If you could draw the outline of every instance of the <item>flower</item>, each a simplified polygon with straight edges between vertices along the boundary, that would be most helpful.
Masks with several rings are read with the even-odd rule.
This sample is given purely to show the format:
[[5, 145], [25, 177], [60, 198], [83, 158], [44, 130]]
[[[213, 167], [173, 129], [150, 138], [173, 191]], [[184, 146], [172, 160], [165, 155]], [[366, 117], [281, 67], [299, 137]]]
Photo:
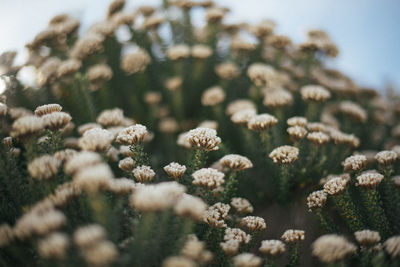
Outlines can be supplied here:
[[376, 171], [374, 170], [370, 170], [372, 171], [367, 171], [356, 177], [358, 183], [356, 183], [356, 186], [360, 186], [369, 189], [375, 189], [381, 182], [384, 178], [384, 176]]
[[35, 115], [39, 117], [41, 117], [41, 116], [55, 112], [59, 112], [63, 109], [62, 108], [59, 104], [46, 104], [48, 105], [43, 105], [36, 108], [35, 111]]
[[282, 241], [278, 240], [265, 240], [261, 242], [261, 247], [260, 245], [259, 251], [263, 254], [270, 257], [276, 257], [284, 253], [286, 249], [285, 245]]
[[204, 91], [201, 100], [202, 105], [207, 106], [214, 106], [219, 104], [223, 102], [225, 98], [225, 93], [221, 87], [219, 86], [214, 86]]
[[242, 227], [244, 227], [253, 232], [257, 232], [262, 230], [266, 228], [266, 224], [264, 219], [260, 217], [254, 216], [247, 216], [243, 218], [242, 218], [240, 223]]
[[189, 131], [187, 136], [188, 140], [188, 141], [192, 147], [202, 148], [208, 151], [218, 150], [219, 149], [218, 145], [221, 143], [221, 139], [217, 136], [217, 132], [213, 129], [207, 128], [197, 128]]
[[307, 120], [305, 117], [295, 116], [296, 117], [292, 117], [287, 120], [287, 124], [290, 126], [298, 126], [303, 127], [307, 126], [308, 121]]
[[254, 167], [253, 166], [252, 162], [246, 157], [236, 154], [228, 154], [230, 155], [226, 155], [222, 158], [219, 161], [223, 167], [226, 167], [232, 170], [239, 171], [244, 170], [250, 168]]
[[330, 234], [328, 235], [324, 235], [315, 240], [312, 246], [312, 254], [317, 257], [321, 261], [325, 263], [329, 263], [338, 262], [343, 260], [356, 252], [357, 248], [356, 246], [349, 242], [343, 237], [335, 234]]
[[180, 179], [184, 174], [186, 170], [187, 169], [185, 165], [181, 165], [175, 162], [171, 162], [171, 163], [167, 165], [163, 168], [167, 175], [175, 179]]
[[79, 147], [83, 150], [96, 151], [105, 151], [109, 149], [114, 138], [112, 134], [108, 131], [103, 129], [98, 128], [94, 128], [84, 132], [83, 136], [79, 139], [78, 143]]
[[276, 89], [266, 93], [264, 97], [263, 103], [266, 107], [271, 108], [279, 108], [291, 105], [293, 102], [293, 97], [291, 93], [284, 89]]
[[126, 172], [128, 172], [132, 171], [132, 170], [135, 165], [135, 161], [130, 157], [126, 157], [119, 161], [118, 166], [120, 169]]
[[361, 246], [367, 247], [371, 247], [375, 245], [380, 242], [381, 238], [380, 234], [376, 231], [366, 230], [359, 230], [361, 231], [356, 231], [354, 234], [357, 241]]
[[192, 46], [191, 53], [192, 57], [198, 59], [204, 59], [208, 58], [213, 54], [213, 50], [208, 46], [199, 44]]
[[72, 118], [71, 117], [68, 113], [62, 112], [51, 112], [53, 113], [43, 115], [41, 118], [42, 118], [44, 127], [54, 131], [59, 130], [63, 128], [69, 124]]
[[348, 183], [348, 181], [347, 181], [341, 177], [334, 177], [326, 182], [324, 185], [324, 192], [325, 192], [330, 195], [336, 195], [340, 194], [345, 190]]
[[243, 109], [234, 113], [231, 117], [232, 122], [233, 122], [236, 124], [243, 126], [247, 126], [251, 119], [255, 116], [256, 116], [256, 111], [253, 109]]
[[301, 230], [295, 230], [291, 229], [285, 231], [281, 238], [287, 243], [292, 244], [296, 243], [305, 239], [305, 231]]
[[207, 206], [201, 198], [186, 194], [183, 194], [182, 198], [175, 204], [174, 209], [175, 213], [180, 216], [189, 218], [197, 221], [201, 221], [203, 219]]
[[224, 178], [225, 174], [215, 169], [209, 168], [203, 168], [196, 171], [192, 174], [193, 179], [192, 183], [195, 185], [206, 188], [211, 190], [216, 188], [223, 184], [225, 182]]
[[102, 111], [98, 116], [96, 121], [100, 124], [105, 127], [118, 126], [122, 125], [124, 121], [124, 117], [123, 112], [122, 110], [118, 108], [113, 108], [115, 109], [110, 109]]
[[69, 242], [68, 237], [64, 234], [55, 232], [49, 235], [45, 238], [40, 240], [38, 243], [38, 251], [41, 257], [48, 259], [56, 259], [60, 260], [65, 258], [69, 244]]
[[348, 157], [347, 157], [343, 163], [342, 161], [342, 164], [344, 168], [345, 171], [359, 171], [365, 167], [367, 163], [367, 159], [365, 155], [356, 155]]
[[359, 105], [353, 102], [349, 101], [341, 101], [339, 105], [339, 111], [343, 113], [344, 115], [348, 116], [353, 119], [360, 122], [365, 122], [367, 119], [367, 112]]
[[148, 166], [143, 165], [135, 168], [132, 172], [135, 177], [139, 182], [144, 183], [151, 182], [153, 179], [155, 175], [155, 172], [150, 168], [152, 167]]
[[328, 143], [330, 139], [329, 135], [326, 134], [322, 132], [316, 131], [317, 132], [312, 132], [308, 133], [307, 138], [309, 141], [316, 145], [322, 145]]
[[216, 65], [215, 70], [216, 73], [221, 79], [226, 80], [231, 80], [239, 76], [239, 74], [240, 74], [238, 65], [232, 62], [226, 62]]
[[34, 178], [40, 181], [45, 180], [47, 180], [53, 177], [57, 174], [60, 164], [61, 166], [61, 161], [53, 156], [49, 155], [44, 155], [34, 159], [34, 160], [29, 163], [27, 168], [30, 175]]
[[181, 60], [189, 57], [190, 53], [190, 49], [187, 45], [183, 44], [179, 44], [172, 47], [167, 50], [167, 57], [171, 60], [175, 61], [177, 60]]
[[281, 146], [273, 150], [269, 155], [270, 158], [273, 159], [274, 163], [281, 164], [291, 164], [297, 160], [299, 153], [299, 149], [295, 147], [284, 145], [286, 146]]
[[262, 262], [261, 258], [250, 253], [241, 253], [233, 258], [234, 264], [235, 267], [257, 267], [261, 266]]
[[223, 203], [219, 202], [209, 207], [204, 214], [203, 219], [203, 221], [213, 228], [221, 228], [226, 227], [226, 224], [224, 220], [225, 220], [228, 215], [230, 208], [231, 207], [227, 204]]
[[382, 151], [376, 154], [375, 158], [378, 162], [380, 164], [386, 167], [391, 165], [396, 161], [398, 157], [396, 153], [394, 151], [386, 150], [384, 151]]
[[251, 238], [251, 236], [247, 234], [242, 230], [238, 228], [226, 228], [225, 231], [224, 237], [224, 241], [233, 240], [235, 240], [239, 242], [239, 244], [247, 244], [250, 242]]
[[327, 199], [327, 195], [324, 190], [318, 190], [320, 191], [315, 191], [310, 194], [307, 198], [307, 204], [310, 212], [313, 209], [322, 208], [325, 204]]
[[276, 125], [278, 122], [277, 118], [269, 114], [265, 113], [266, 114], [261, 114], [253, 116], [250, 120], [249, 120], [247, 125], [250, 130], [257, 131], [265, 131]]
[[126, 145], [134, 145], [139, 143], [143, 141], [148, 133], [147, 130], [146, 126], [139, 124], [137, 124], [126, 128], [119, 132], [119, 133], [116, 139], [117, 142]]
[[122, 58], [121, 63], [121, 69], [127, 73], [128, 74], [132, 74], [142, 72], [144, 72], [147, 67], [151, 62], [151, 58], [145, 50], [141, 48], [139, 48], [136, 52], [124, 55]]
[[303, 100], [307, 102], [320, 102], [320, 103], [324, 102], [328, 99], [329, 99], [331, 95], [329, 91], [322, 86], [318, 85], [305, 85], [307, 86], [303, 86], [300, 90], [301, 94]]
[[14, 121], [12, 125], [12, 129], [11, 136], [17, 138], [21, 138], [28, 137], [39, 134], [39, 133], [43, 131], [44, 127], [42, 118], [41, 118], [34, 116], [32, 116], [28, 115], [30, 116], [25, 116], [21, 117]]
[[307, 131], [304, 127], [295, 125], [297, 126], [294, 126], [287, 128], [287, 131], [289, 135], [293, 140], [298, 141], [302, 139], [307, 135]]
[[247, 199], [241, 198], [236, 197], [231, 199], [231, 206], [240, 214], [248, 214], [253, 212], [253, 207]]
[[400, 256], [400, 236], [392, 236], [384, 242], [384, 245], [385, 249], [392, 258], [396, 258]]

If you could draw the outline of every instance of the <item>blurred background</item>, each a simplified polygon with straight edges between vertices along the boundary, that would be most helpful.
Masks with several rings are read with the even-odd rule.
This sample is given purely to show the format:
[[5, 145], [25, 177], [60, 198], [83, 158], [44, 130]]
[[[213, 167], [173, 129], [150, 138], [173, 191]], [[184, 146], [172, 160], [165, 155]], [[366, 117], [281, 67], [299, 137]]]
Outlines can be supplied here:
[[[328, 64], [345, 72], [360, 85], [380, 89], [391, 83], [397, 90], [400, 85], [400, 32], [398, 28], [400, 24], [400, 0], [354, 0], [350, 1], [346, 0], [279, 0], [215, 0], [216, 3], [227, 6], [232, 9], [226, 21], [233, 22], [245, 21], [253, 23], [266, 18], [273, 19], [277, 24], [277, 32], [289, 36], [295, 42], [299, 42], [305, 39], [306, 30], [312, 28], [320, 28], [326, 30], [337, 44], [340, 49], [340, 56]], [[85, 31], [89, 25], [103, 18], [107, 6], [111, 0], [0, 0], [0, 53], [9, 50], [18, 51], [19, 55], [17, 59], [18, 64], [23, 62], [25, 55], [24, 44], [32, 40], [39, 31], [45, 28], [50, 18], [59, 13], [67, 13], [76, 18], [81, 20], [82, 26], [81, 30]], [[158, 4], [162, 0], [127, 0], [127, 11], [131, 10], [140, 5]]]

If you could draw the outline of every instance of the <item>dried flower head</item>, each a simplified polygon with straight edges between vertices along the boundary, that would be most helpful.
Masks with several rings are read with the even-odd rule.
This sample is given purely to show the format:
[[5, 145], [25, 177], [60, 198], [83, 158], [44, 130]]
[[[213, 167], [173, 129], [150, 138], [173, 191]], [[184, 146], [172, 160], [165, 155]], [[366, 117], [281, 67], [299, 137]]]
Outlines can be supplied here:
[[246, 157], [236, 154], [228, 154], [230, 155], [226, 155], [219, 160], [219, 161], [223, 167], [226, 167], [232, 170], [237, 171], [246, 170], [244, 169], [252, 168], [253, 166], [252, 162]]
[[249, 66], [249, 67], [247, 71], [247, 74], [254, 84], [259, 87], [267, 84], [269, 81], [274, 79], [277, 74], [276, 73], [275, 69], [271, 66], [261, 63], [254, 63]]
[[33, 136], [38, 134], [44, 130], [43, 121], [41, 118], [34, 116], [25, 116], [17, 119], [12, 125], [12, 129], [11, 136], [17, 138], [23, 138]]
[[212, 129], [217, 130], [218, 126], [218, 122], [216, 121], [210, 120], [206, 120], [202, 122], [198, 125], [198, 128], [208, 128]]
[[240, 74], [239, 68], [237, 64], [232, 62], [224, 62], [226, 63], [221, 63], [217, 65], [216, 64], [215, 71], [216, 73], [221, 79], [226, 80], [231, 80], [239, 76]]
[[252, 213], [254, 209], [250, 202], [247, 199], [241, 198], [236, 197], [231, 199], [231, 206], [235, 209], [237, 213], [242, 214], [242, 215]]
[[96, 165], [90, 166], [80, 170], [73, 177], [73, 182], [88, 193], [97, 193], [98, 191], [107, 189], [111, 180], [113, 179], [113, 174], [108, 164], [102, 163]]
[[62, 78], [69, 77], [73, 75], [81, 68], [82, 64], [80, 60], [74, 59], [67, 59], [61, 63], [57, 69], [57, 76], [58, 78]]
[[47, 259], [52, 259], [61, 260], [65, 258], [69, 245], [69, 241], [67, 236], [66, 235], [61, 233], [56, 232], [49, 235], [45, 238], [40, 240], [38, 243], [38, 251], [41, 257]]
[[113, 75], [113, 71], [112, 70], [108, 65], [104, 64], [96, 64], [88, 69], [87, 73], [88, 79], [91, 85], [91, 89], [94, 91], [100, 88], [103, 84], [111, 79]]
[[301, 230], [296, 230], [290, 229], [285, 231], [281, 238], [283, 240], [287, 243], [289, 244], [293, 244], [304, 240], [305, 238], [305, 231]]
[[224, 17], [226, 12], [223, 8], [217, 7], [211, 7], [206, 10], [206, 15], [205, 13], [206, 20], [209, 24], [220, 23], [221, 21]]
[[293, 102], [293, 98], [292, 94], [288, 91], [284, 89], [276, 89], [266, 93], [264, 97], [263, 103], [266, 107], [271, 108], [278, 108], [288, 106], [292, 104]]
[[369, 171], [366, 171], [364, 172], [360, 175], [356, 177], [357, 181], [356, 186], [360, 186], [364, 188], [370, 189], [374, 189], [381, 183], [384, 178], [384, 176], [376, 171], [377, 170], [373, 170]]
[[267, 256], [270, 257], [277, 257], [284, 253], [286, 250], [285, 244], [282, 241], [278, 240], [264, 240], [263, 242], [262, 240], [259, 250], [262, 254]]
[[185, 165], [181, 165], [175, 162], [171, 162], [171, 163], [167, 165], [163, 168], [167, 175], [175, 179], [180, 179], [184, 174], [186, 170], [187, 169]]
[[365, 122], [367, 119], [367, 112], [359, 105], [353, 102], [349, 101], [342, 101], [339, 105], [339, 111], [343, 113], [345, 115], [359, 122]]
[[291, 139], [295, 140], [293, 141], [298, 141], [302, 139], [307, 135], [307, 131], [304, 127], [300, 126], [294, 126], [287, 128], [287, 131]]
[[220, 243], [220, 246], [223, 251], [226, 255], [231, 256], [236, 255], [239, 250], [240, 244], [237, 240], [231, 239]]
[[359, 171], [366, 167], [367, 161], [367, 159], [365, 155], [352, 155], [354, 156], [347, 157], [343, 163], [342, 161], [342, 164], [344, 168], [345, 171]]
[[151, 168], [152, 167], [143, 165], [137, 167], [132, 171], [134, 176], [139, 182], [143, 183], [147, 183], [153, 180], [155, 173]]
[[162, 266], [163, 267], [196, 267], [197, 265], [194, 261], [186, 257], [180, 256], [170, 256], [163, 261]]
[[85, 259], [89, 264], [91, 266], [101, 266], [108, 265], [115, 261], [118, 256], [118, 252], [115, 246], [112, 242], [108, 241], [102, 241], [98, 243], [97, 243], [92, 246], [87, 248], [88, 249], [83, 250], [83, 255]]
[[12, 228], [8, 225], [8, 224], [4, 223], [0, 225], [0, 248], [4, 247], [10, 244], [14, 240], [14, 236]]
[[231, 43], [231, 48], [235, 53], [242, 54], [246, 54], [250, 53], [255, 50], [257, 46], [256, 45], [255, 43], [251, 43], [244, 40], [239, 37], [233, 37]]
[[193, 179], [192, 183], [195, 185], [206, 188], [211, 190], [216, 188], [223, 184], [225, 182], [224, 178], [225, 174], [215, 169], [209, 168], [203, 168], [196, 171], [192, 174]]
[[179, 60], [185, 59], [189, 57], [190, 53], [190, 49], [187, 45], [183, 44], [179, 44], [172, 47], [167, 50], [167, 56], [169, 59], [174, 61]]
[[204, 91], [201, 100], [202, 105], [207, 106], [214, 106], [219, 104], [223, 102], [225, 98], [225, 93], [221, 87], [219, 86], [214, 86]]
[[78, 153], [74, 155], [65, 163], [64, 168], [65, 173], [71, 175], [84, 168], [95, 165], [101, 162], [101, 156], [98, 154], [94, 152], [88, 151], [84, 151]]
[[41, 117], [41, 116], [55, 112], [59, 112], [63, 109], [62, 108], [59, 104], [46, 104], [48, 105], [43, 105], [36, 108], [35, 111], [35, 115], [39, 117]]
[[327, 101], [330, 97], [331, 95], [329, 91], [322, 86], [318, 85], [305, 85], [307, 86], [303, 86], [300, 90], [301, 94], [303, 100], [307, 102], [319, 102], [321, 103]]
[[57, 174], [60, 164], [61, 166], [61, 161], [53, 156], [49, 155], [44, 155], [37, 158], [36, 158], [28, 164], [27, 168], [30, 175], [34, 178], [40, 181], [45, 180], [47, 180], [53, 177]]
[[208, 46], [200, 44], [196, 45], [194, 45], [191, 50], [191, 54], [193, 58], [198, 59], [204, 59], [208, 58], [213, 54], [213, 50]]
[[180, 89], [182, 86], [183, 82], [181, 77], [171, 77], [173, 78], [169, 78], [165, 83], [165, 86], [169, 91], [174, 92], [180, 90]]
[[218, 137], [216, 131], [212, 129], [208, 128], [196, 128], [191, 130], [190, 130], [187, 137], [188, 141], [192, 147], [198, 148], [202, 148], [208, 151], [218, 150], [219, 148], [218, 146], [221, 142], [221, 138]]
[[258, 232], [266, 228], [266, 224], [264, 219], [260, 217], [254, 216], [247, 216], [243, 218], [242, 217], [240, 224], [243, 227], [247, 229], [252, 232]]
[[41, 117], [43, 121], [43, 126], [48, 129], [55, 131], [59, 130], [63, 128], [69, 124], [72, 118], [68, 113], [62, 112], [52, 112], [52, 113], [44, 115]]
[[110, 109], [102, 111], [98, 116], [96, 121], [100, 124], [105, 127], [118, 126], [122, 125], [124, 121], [124, 117], [123, 112], [122, 110], [118, 108], [113, 108], [115, 109]]
[[143, 141], [147, 134], [148, 134], [146, 126], [139, 124], [137, 124], [126, 128], [119, 133], [116, 139], [117, 142], [126, 145], [132, 145], [137, 144]]
[[189, 141], [189, 132], [184, 132], [179, 134], [177, 140], [177, 144], [182, 147], [189, 149], [192, 147], [191, 143]]
[[236, 100], [230, 103], [229, 104], [226, 109], [226, 114], [229, 116], [231, 116], [237, 112], [241, 110], [244, 110], [253, 109], [255, 113], [256, 111], [256, 105], [251, 100], [243, 99], [238, 99], [240, 100]]
[[130, 202], [133, 207], [140, 211], [160, 211], [165, 210], [174, 206], [181, 198], [185, 191], [185, 187], [177, 182], [164, 182], [156, 184], [150, 185], [145, 185], [137, 188], [135, 192], [131, 197]]
[[224, 241], [233, 240], [235, 240], [239, 242], [239, 244], [247, 244], [250, 242], [251, 238], [252, 237], [248, 234], [247, 234], [242, 230], [238, 228], [226, 228], [225, 231], [224, 237]]
[[324, 235], [315, 240], [312, 246], [312, 254], [317, 257], [321, 262], [328, 263], [339, 262], [343, 260], [349, 256], [355, 253], [357, 249], [357, 247], [348, 241], [344, 237], [334, 234], [330, 234], [328, 235]]
[[209, 225], [210, 226], [216, 228], [221, 228], [226, 227], [226, 224], [224, 220], [225, 220], [228, 215], [230, 208], [229, 204], [225, 204], [223, 203], [219, 202], [209, 207], [204, 214], [203, 221]]
[[360, 141], [357, 137], [352, 134], [346, 134], [338, 130], [330, 130], [330, 136], [332, 140], [333, 140], [335, 144], [343, 144], [348, 146], [354, 148], [358, 147], [360, 145]]
[[346, 180], [341, 177], [334, 177], [327, 181], [324, 185], [324, 190], [327, 194], [331, 195], [335, 195], [340, 194], [345, 190], [347, 185], [349, 181]]
[[307, 120], [305, 117], [295, 116], [296, 117], [292, 117], [287, 120], [287, 123], [288, 125], [293, 127], [294, 126], [298, 126], [303, 127], [307, 126], [308, 121]]
[[203, 219], [207, 206], [201, 198], [194, 196], [186, 194], [184, 194], [181, 199], [177, 202], [174, 208], [175, 213], [180, 216], [189, 218], [197, 221], [201, 221]]
[[119, 161], [118, 166], [120, 169], [126, 172], [131, 172], [133, 168], [135, 165], [135, 161], [130, 157], [126, 157]]
[[397, 160], [398, 156], [394, 151], [386, 150], [384, 151], [382, 151], [376, 154], [375, 158], [378, 162], [380, 164], [383, 166], [387, 167], [390, 166]]
[[94, 128], [84, 132], [83, 136], [79, 139], [78, 143], [79, 147], [83, 150], [96, 151], [107, 151], [109, 148], [114, 138], [110, 131], [98, 128]]
[[296, 161], [299, 155], [299, 149], [295, 147], [285, 145], [274, 149], [269, 155], [270, 158], [273, 159], [274, 163], [281, 164], [291, 164]]
[[384, 245], [385, 249], [389, 255], [393, 258], [396, 258], [400, 256], [400, 236], [392, 236], [384, 242]]
[[366, 247], [371, 247], [379, 243], [381, 239], [380, 233], [376, 231], [366, 230], [355, 231], [354, 235], [357, 241], [361, 246]]
[[262, 262], [262, 259], [259, 257], [251, 253], [241, 253], [233, 258], [234, 264], [235, 267], [257, 267], [261, 266]]
[[285, 49], [286, 47], [292, 43], [291, 39], [287, 36], [283, 35], [275, 35], [275, 34], [267, 37], [267, 42], [275, 48], [281, 50]]
[[326, 134], [322, 132], [318, 131], [314, 132], [312, 132], [308, 133], [307, 138], [307, 139], [315, 145], [323, 145], [329, 142], [330, 138], [329, 135]]
[[247, 126], [250, 120], [255, 116], [256, 116], [256, 111], [253, 109], [245, 109], [235, 112], [231, 117], [231, 121], [241, 126]]
[[124, 55], [122, 58], [121, 63], [121, 69], [127, 73], [128, 74], [132, 74], [140, 72], [144, 72], [147, 67], [151, 62], [151, 59], [149, 55], [145, 50], [140, 48], [136, 52]]
[[250, 130], [257, 131], [265, 131], [276, 125], [278, 122], [277, 118], [269, 114], [265, 113], [263, 114], [255, 115], [249, 120], [247, 125]]

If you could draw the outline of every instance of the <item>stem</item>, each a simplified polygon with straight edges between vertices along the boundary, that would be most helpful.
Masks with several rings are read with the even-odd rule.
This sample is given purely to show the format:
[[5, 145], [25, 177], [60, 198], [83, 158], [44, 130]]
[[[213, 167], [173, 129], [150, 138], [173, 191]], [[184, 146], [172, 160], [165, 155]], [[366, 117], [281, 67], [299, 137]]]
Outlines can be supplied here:
[[300, 253], [299, 255], [300, 244], [297, 243], [293, 245], [290, 245], [289, 250], [289, 254], [288, 259], [289, 257], [289, 263], [286, 265], [287, 267], [298, 266], [300, 262]]
[[360, 219], [358, 213], [356, 209], [356, 207], [351, 199], [347, 189], [342, 193], [342, 194], [334, 196], [334, 199], [335, 203], [341, 214], [341, 215], [348, 225], [351, 231], [354, 232], [363, 229], [363, 224]]
[[378, 230], [382, 236], [382, 238], [386, 239], [389, 235], [390, 231], [388, 222], [383, 210], [381, 206], [381, 203], [378, 192], [374, 189], [368, 189], [365, 191], [363, 191], [363, 193], [365, 201], [365, 205], [368, 211], [368, 216], [370, 221], [374, 228]]

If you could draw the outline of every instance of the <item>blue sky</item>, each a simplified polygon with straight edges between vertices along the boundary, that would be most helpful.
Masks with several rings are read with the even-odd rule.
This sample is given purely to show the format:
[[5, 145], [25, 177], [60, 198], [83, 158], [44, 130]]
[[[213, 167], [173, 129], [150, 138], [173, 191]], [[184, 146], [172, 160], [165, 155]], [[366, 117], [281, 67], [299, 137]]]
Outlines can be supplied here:
[[[393, 82], [400, 88], [400, 31], [399, 0], [245, 0], [216, 0], [216, 2], [231, 7], [232, 12], [227, 19], [231, 21], [240, 21], [257, 22], [265, 18], [271, 18], [277, 22], [277, 32], [289, 35], [296, 43], [304, 40], [306, 30], [310, 28], [321, 28], [326, 30], [339, 46], [341, 52], [338, 58], [329, 63], [344, 71], [360, 84], [366, 86], [383, 87], [387, 81]], [[45, 27], [48, 21], [53, 15], [63, 12], [70, 13], [82, 20], [84, 26], [101, 19], [110, 0], [0, 0], [0, 52], [10, 49], [23, 50], [23, 45], [32, 39], [36, 33]], [[156, 0], [128, 0], [128, 10], [143, 3], [150, 4], [156, 4], [160, 2]]]

